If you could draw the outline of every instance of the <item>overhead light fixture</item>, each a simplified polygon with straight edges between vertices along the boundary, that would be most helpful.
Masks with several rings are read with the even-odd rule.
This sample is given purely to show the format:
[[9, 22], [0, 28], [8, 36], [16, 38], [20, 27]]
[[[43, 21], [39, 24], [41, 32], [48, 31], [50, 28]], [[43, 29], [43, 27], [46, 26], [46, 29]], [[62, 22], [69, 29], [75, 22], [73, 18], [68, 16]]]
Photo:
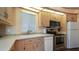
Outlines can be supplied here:
[[45, 11], [58, 14], [60, 15], [64, 15], [64, 13], [59, 12], [47, 9], [45, 9], [41, 7], [23, 7], [23, 8], [31, 10], [36, 12], [40, 12], [41, 10], [44, 11]]
[[42, 10], [45, 11], [58, 14], [60, 15], [64, 15], [64, 13], [59, 12], [51, 10], [45, 9]]
[[29, 10], [31, 10], [37, 12], [38, 12], [40, 11], [30, 7], [22, 7]]
[[41, 7], [30, 7], [37, 10], [43, 10], [43, 8]]
[[45, 11], [53, 13], [54, 11], [49, 10], [47, 9], [43, 9], [43, 11]]
[[64, 13], [54, 11], [56, 12], [53, 12], [60, 15], [64, 15]]

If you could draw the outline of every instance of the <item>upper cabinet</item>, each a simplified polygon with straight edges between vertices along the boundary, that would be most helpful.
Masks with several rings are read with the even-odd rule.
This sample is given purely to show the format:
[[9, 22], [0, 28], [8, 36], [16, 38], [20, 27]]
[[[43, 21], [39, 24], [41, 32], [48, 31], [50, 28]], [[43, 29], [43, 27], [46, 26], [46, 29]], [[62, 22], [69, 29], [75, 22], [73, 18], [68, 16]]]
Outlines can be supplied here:
[[10, 7], [0, 7], [0, 23], [3, 23], [7, 25], [14, 25], [15, 23], [15, 12], [14, 8]]
[[15, 25], [15, 8], [9, 7], [7, 7], [6, 10], [6, 21], [11, 25]]
[[77, 22], [77, 14], [66, 14], [67, 20], [68, 21]]
[[50, 23], [50, 20], [58, 21], [61, 22], [62, 17], [63, 16], [55, 13], [53, 13], [44, 11], [40, 11], [42, 12], [39, 12], [39, 26], [45, 27], [49, 27]]
[[0, 7], [0, 23], [8, 25], [10, 24], [7, 22], [7, 19], [8, 15], [7, 17], [6, 7]]
[[2, 20], [6, 21], [6, 8], [4, 7], [0, 7], [0, 20]]
[[45, 11], [41, 11], [39, 14], [39, 22], [42, 22], [38, 24], [40, 24], [40, 26], [47, 27], [49, 26], [49, 23], [51, 15], [50, 13]]
[[51, 20], [57, 21], [61, 21], [62, 15], [57, 14], [53, 13], [51, 13]]

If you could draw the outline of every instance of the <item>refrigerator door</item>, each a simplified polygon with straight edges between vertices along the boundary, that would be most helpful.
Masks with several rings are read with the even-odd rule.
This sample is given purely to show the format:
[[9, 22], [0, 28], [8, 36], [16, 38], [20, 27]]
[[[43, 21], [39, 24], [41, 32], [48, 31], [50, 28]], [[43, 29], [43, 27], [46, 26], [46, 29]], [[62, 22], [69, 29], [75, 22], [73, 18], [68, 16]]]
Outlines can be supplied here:
[[67, 33], [67, 48], [74, 48], [79, 47], [79, 30], [69, 30]]
[[79, 23], [75, 22], [67, 22], [67, 29], [79, 29]]

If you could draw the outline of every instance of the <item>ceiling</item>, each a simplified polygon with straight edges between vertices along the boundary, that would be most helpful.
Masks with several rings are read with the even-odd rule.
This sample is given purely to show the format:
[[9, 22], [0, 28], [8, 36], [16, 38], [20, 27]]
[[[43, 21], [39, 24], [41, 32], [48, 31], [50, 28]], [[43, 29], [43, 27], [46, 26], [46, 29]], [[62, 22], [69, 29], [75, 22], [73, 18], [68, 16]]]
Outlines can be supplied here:
[[43, 7], [43, 8], [51, 10], [59, 11], [60, 12], [67, 13], [78, 14], [79, 12], [79, 7]]
[[79, 7], [64, 7], [62, 8], [68, 9], [79, 10]]

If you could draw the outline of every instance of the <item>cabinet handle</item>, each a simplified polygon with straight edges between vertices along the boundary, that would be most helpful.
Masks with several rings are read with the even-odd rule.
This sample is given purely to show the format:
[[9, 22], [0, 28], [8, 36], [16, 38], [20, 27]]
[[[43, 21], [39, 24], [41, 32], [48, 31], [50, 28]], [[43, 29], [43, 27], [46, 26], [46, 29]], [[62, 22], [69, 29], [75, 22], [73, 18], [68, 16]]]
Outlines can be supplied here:
[[25, 46], [24, 49], [25, 51]]

